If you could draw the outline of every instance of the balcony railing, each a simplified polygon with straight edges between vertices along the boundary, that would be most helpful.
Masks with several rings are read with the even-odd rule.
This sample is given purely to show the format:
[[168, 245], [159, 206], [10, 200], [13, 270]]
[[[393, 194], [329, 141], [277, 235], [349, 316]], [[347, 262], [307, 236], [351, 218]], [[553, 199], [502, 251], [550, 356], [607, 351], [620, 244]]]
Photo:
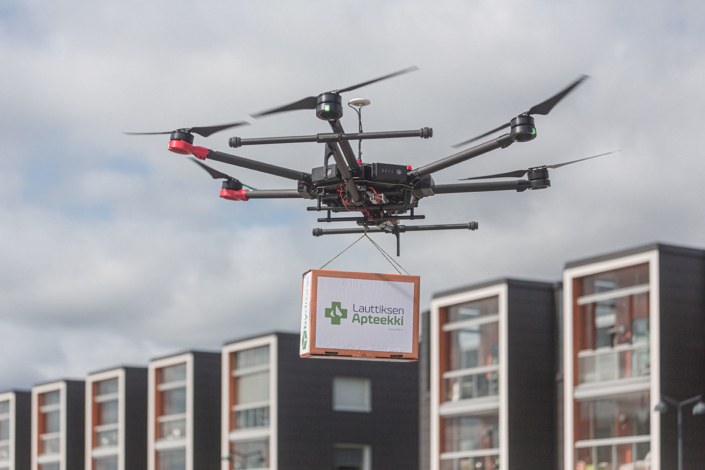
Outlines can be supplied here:
[[603, 348], [595, 350], [580, 351], [577, 356], [578, 368], [578, 384], [586, 384], [617, 380], [627, 378], [646, 377], [650, 375], [650, 349], [648, 343], [620, 345], [613, 348]]
[[443, 394], [445, 402], [453, 402], [468, 399], [480, 398], [499, 394], [499, 366], [489, 366], [449, 372], [443, 374]]

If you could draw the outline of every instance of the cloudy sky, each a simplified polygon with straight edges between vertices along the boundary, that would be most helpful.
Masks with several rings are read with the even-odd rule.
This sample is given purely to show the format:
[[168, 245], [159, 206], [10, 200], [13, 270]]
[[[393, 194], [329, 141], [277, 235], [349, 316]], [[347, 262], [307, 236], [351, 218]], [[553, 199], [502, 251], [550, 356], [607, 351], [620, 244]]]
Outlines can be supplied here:
[[[316, 217], [301, 200], [230, 202], [218, 199], [220, 185], [184, 158], [166, 151], [167, 136], [127, 137], [121, 131], [154, 131], [247, 119], [248, 114], [415, 65], [420, 71], [348, 94], [373, 100], [364, 113], [365, 131], [434, 128], [434, 138], [364, 142], [363, 159], [418, 166], [454, 153], [450, 145], [498, 126], [561, 89], [584, 72], [592, 77], [547, 116], [537, 116], [538, 139], [491, 153], [433, 175], [437, 183], [452, 183], [458, 178], [555, 163], [622, 148], [619, 154], [553, 171], [551, 190], [438, 196], [421, 202], [427, 223], [480, 222], [480, 231], [421, 233], [403, 235], [401, 265], [422, 279], [422, 308], [427, 308], [432, 292], [503, 276], [558, 281], [564, 262], [655, 241], [704, 248], [705, 157], [699, 142], [705, 105], [705, 5], [700, 1], [399, 1], [174, 1], [5, 0], [0, 3], [0, 375], [0, 391], [64, 377], [83, 378], [89, 371], [120, 364], [144, 364], [153, 356], [188, 348], [218, 349], [224, 340], [274, 329], [297, 329], [301, 273], [324, 264], [356, 236], [312, 238]], [[254, 121], [252, 126], [196, 140], [196, 144], [228, 152], [227, 138], [324, 133], [329, 128], [310, 112], [300, 111]], [[240, 148], [237, 154], [301, 170], [322, 165], [323, 150], [315, 144]], [[368, 242], [359, 244], [331, 265], [332, 269], [393, 272]], [[212, 165], [258, 188], [291, 188], [290, 181], [216, 163]], [[395, 238], [378, 235], [378, 243], [392, 252]], [[348, 130], [356, 129], [356, 117], [351, 111], [343, 119]]]

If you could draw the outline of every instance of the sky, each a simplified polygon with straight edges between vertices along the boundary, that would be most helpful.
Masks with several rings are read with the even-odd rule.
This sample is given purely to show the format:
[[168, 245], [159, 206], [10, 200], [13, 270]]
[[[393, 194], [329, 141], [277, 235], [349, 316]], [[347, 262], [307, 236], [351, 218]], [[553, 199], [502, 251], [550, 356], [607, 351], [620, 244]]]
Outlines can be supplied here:
[[[301, 200], [231, 202], [218, 198], [220, 184], [183, 157], [167, 151], [168, 136], [125, 136], [124, 131], [157, 131], [250, 119], [251, 126], [196, 139], [195, 144], [304, 171], [323, 164], [320, 143], [228, 149], [227, 138], [315, 134], [330, 129], [311, 112], [300, 111], [254, 120], [247, 115], [336, 88], [341, 88], [414, 65], [421, 70], [349, 93], [342, 98], [365, 97], [373, 102], [363, 113], [364, 131], [434, 128], [434, 138], [363, 142], [363, 160], [419, 166], [455, 153], [451, 145], [496, 127], [552, 95], [584, 73], [591, 77], [547, 116], [536, 116], [538, 139], [493, 152], [432, 175], [437, 183], [451, 183], [461, 178], [562, 162], [620, 149], [620, 153], [551, 171], [550, 190], [443, 195], [422, 200], [418, 211], [430, 224], [478, 221], [479, 230], [403, 234], [400, 263], [409, 273], [421, 276], [421, 308], [427, 310], [432, 293], [501, 277], [559, 281], [565, 262], [654, 242], [704, 248], [705, 159], [699, 141], [705, 104], [705, 3], [697, 1], [451, 1], [186, 1], [4, 0], [0, 5], [0, 367], [0, 390], [25, 387], [60, 378], [83, 378], [89, 372], [121, 364], [144, 365], [153, 357], [187, 349], [218, 350], [226, 340], [274, 330], [298, 330], [302, 273], [320, 267], [356, 239], [356, 235], [312, 238], [317, 215]], [[365, 239], [329, 265], [330, 269], [389, 273], [395, 271]], [[214, 162], [212, 166], [258, 188], [293, 188], [291, 181]], [[389, 253], [395, 250], [394, 236], [376, 235], [375, 240]], [[356, 130], [356, 115], [350, 111], [342, 119], [347, 131]]]

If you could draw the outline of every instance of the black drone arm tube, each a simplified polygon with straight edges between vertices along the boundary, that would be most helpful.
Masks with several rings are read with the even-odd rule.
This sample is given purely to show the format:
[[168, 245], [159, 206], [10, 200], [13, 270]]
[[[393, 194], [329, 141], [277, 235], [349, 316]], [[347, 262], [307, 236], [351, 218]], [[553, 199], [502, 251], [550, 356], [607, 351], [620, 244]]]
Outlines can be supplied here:
[[[394, 131], [359, 133], [348, 134], [340, 133], [321, 133], [316, 135], [294, 136], [255, 138], [248, 138], [244, 139], [236, 137], [230, 138], [230, 146], [234, 148], [249, 145], [282, 144], [289, 143], [310, 143], [341, 142], [352, 140], [365, 140], [414, 137], [427, 138], [431, 137], [433, 132], [431, 128], [423, 128], [418, 130]], [[342, 148], [346, 144], [341, 144]]]
[[281, 189], [276, 190], [248, 190], [246, 193], [246, 197], [249, 199], [264, 199], [287, 198], [302, 198], [302, 196], [297, 190]]
[[[347, 140], [341, 140], [340, 147], [345, 158], [348, 164], [350, 169], [355, 175], [360, 175], [361, 169], [353, 150], [350, 144]], [[344, 130], [339, 120], [330, 121], [330, 125], [333, 131], [340, 134], [344, 134]]]
[[311, 174], [278, 166], [225, 153], [209, 149], [207, 157], [209, 159], [236, 166], [262, 172], [289, 179], [300, 181], [310, 181]]
[[[454, 230], [477, 230], [478, 226], [478, 222], [468, 222], [470, 223], [458, 224], [426, 225], [412, 226], [399, 225], [397, 226], [399, 233], [418, 231]], [[394, 234], [394, 230], [387, 230], [377, 227], [368, 227], [367, 229], [363, 228], [351, 228], [331, 229], [313, 228], [313, 236], [318, 237], [324, 235], [351, 234], [370, 233], [376, 233], [385, 232]]]
[[506, 147], [512, 144], [513, 142], [509, 134], [505, 134], [495, 139], [445, 158], [421, 167], [413, 171], [412, 173], [419, 176], [425, 176], [478, 156], [496, 149]]
[[510, 190], [523, 191], [526, 189], [531, 188], [531, 183], [527, 180], [516, 180], [512, 181], [488, 182], [466, 183], [444, 184], [436, 184], [433, 190], [434, 194], [445, 194], [471, 192], [484, 192]]

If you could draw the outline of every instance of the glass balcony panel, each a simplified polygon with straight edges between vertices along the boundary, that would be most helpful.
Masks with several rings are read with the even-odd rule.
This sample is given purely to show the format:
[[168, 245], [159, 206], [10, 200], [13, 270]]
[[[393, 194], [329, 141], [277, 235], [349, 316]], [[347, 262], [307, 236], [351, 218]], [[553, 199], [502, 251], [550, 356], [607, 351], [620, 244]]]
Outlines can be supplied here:
[[447, 418], [443, 418], [444, 446], [443, 452], [449, 452], [468, 451], [486, 449], [495, 449], [499, 447], [499, 424], [498, 415], [490, 415], [480, 416], [466, 415]]
[[242, 410], [233, 412], [233, 417], [234, 429], [241, 429], [261, 427], [269, 427], [270, 422], [269, 413], [269, 406], [263, 407]]
[[650, 347], [638, 347], [629, 349], [615, 350], [609, 348], [599, 351], [581, 351], [577, 359], [578, 367], [578, 385], [630, 378], [650, 376]]
[[185, 381], [186, 379], [186, 365], [185, 363], [179, 364], [162, 368], [158, 370], [159, 383], [162, 384], [174, 382]]
[[186, 387], [181, 387], [160, 392], [161, 398], [161, 411], [160, 415], [162, 416], [185, 413], [186, 411]]
[[41, 406], [60, 404], [60, 391], [56, 391], [48, 392], [41, 395]]
[[489, 396], [494, 396], [499, 394], [499, 371], [494, 371], [443, 379], [444, 401], [451, 402], [467, 399], [479, 398]]
[[8, 401], [1, 401], [0, 404], [0, 414], [4, 414], [9, 413], [9, 406], [10, 402]]
[[101, 458], [94, 460], [94, 465], [93, 470], [118, 470], [118, 459], [116, 455], [111, 457]]
[[97, 388], [96, 392], [96, 396], [105, 395], [116, 393], [118, 393], [118, 378], [113, 379], [105, 380], [97, 382], [96, 387]]
[[43, 426], [43, 433], [54, 433], [60, 431], [60, 410], [50, 412], [42, 414]]
[[186, 419], [178, 419], [176, 420], [165, 421], [158, 423], [158, 439], [165, 439], [169, 440], [176, 439], [181, 439], [186, 437]]
[[269, 345], [250, 349], [236, 352], [236, 361], [234, 361], [236, 370], [244, 369], [269, 364]]
[[624, 444], [589, 447], [576, 449], [575, 454], [575, 470], [651, 470], [651, 466], [650, 443], [649, 442]]
[[0, 441], [2, 441], [6, 440], [10, 438], [9, 425], [9, 419], [4, 419], [0, 420]]
[[41, 455], [58, 454], [60, 451], [60, 438], [43, 439], [40, 435], [40, 445], [39, 454]]
[[4, 462], [9, 461], [9, 445], [7, 444], [3, 444], [5, 445], [0, 445], [0, 462]]
[[447, 322], [453, 322], [473, 319], [484, 316], [498, 314], [499, 310], [499, 300], [498, 296], [477, 300], [457, 305], [451, 306], [447, 308]]
[[269, 468], [269, 439], [257, 439], [259, 440], [239, 441], [230, 442], [230, 457], [232, 461], [234, 469], [246, 469]]
[[96, 432], [95, 447], [109, 447], [118, 445], [118, 430], [108, 430], [104, 431]]
[[448, 357], [449, 370], [458, 370], [491, 365], [495, 365], [499, 363], [499, 327], [498, 322], [491, 323], [453, 330], [444, 333], [446, 340], [449, 344]]
[[235, 404], [244, 404], [256, 402], [268, 401], [270, 397], [270, 376], [269, 371], [260, 372], [241, 376], [235, 379], [237, 392]]
[[157, 470], [185, 470], [186, 466], [186, 460], [185, 449], [176, 449], [157, 452]]
[[648, 263], [596, 274], [576, 279], [577, 287], [576, 292], [576, 296], [582, 296], [642, 285], [649, 283], [649, 274]]
[[112, 401], [103, 402], [98, 404], [98, 417], [99, 425], [114, 424], [118, 422], [118, 400], [110, 400]]
[[60, 470], [60, 464], [57, 462], [53, 463], [41, 464], [39, 466], [39, 470]]
[[493, 456], [470, 457], [451, 459], [445, 459], [441, 460], [440, 470], [500, 470], [499, 461], [499, 456], [495, 455]]
[[576, 440], [579, 441], [620, 437], [641, 436], [650, 435], [650, 392], [638, 393], [623, 395], [616, 398], [612, 398], [577, 402], [577, 417]]

